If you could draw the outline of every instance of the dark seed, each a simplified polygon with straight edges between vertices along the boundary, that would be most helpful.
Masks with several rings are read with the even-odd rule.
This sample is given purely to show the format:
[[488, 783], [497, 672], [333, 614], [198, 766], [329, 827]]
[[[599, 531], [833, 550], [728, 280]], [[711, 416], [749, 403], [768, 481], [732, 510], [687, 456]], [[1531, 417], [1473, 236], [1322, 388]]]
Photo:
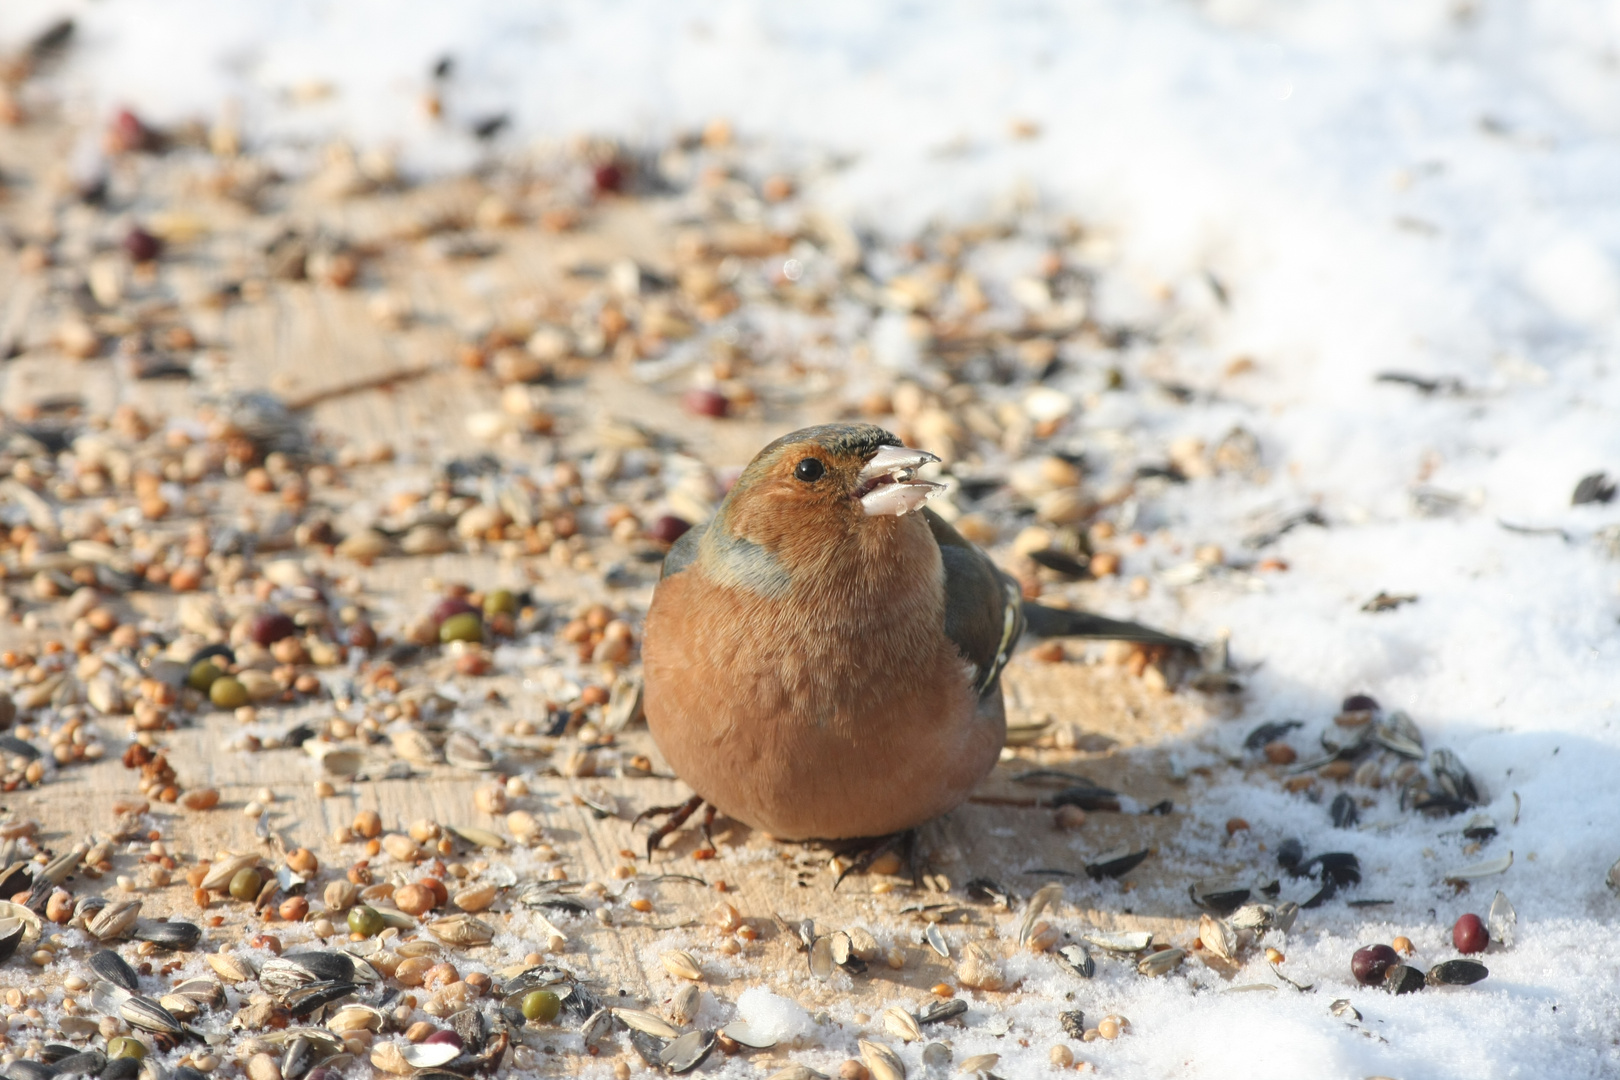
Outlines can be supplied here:
[[63, 1060], [76, 1054], [80, 1051], [73, 1046], [57, 1043], [47, 1043], [39, 1050], [38, 1059], [48, 1064], [55, 1065]]
[[1279, 866], [1294, 875], [1299, 876], [1298, 868], [1304, 859], [1304, 849], [1300, 840], [1293, 838], [1288, 838], [1279, 843], [1277, 848], [1276, 859]]
[[1314, 857], [1305, 864], [1304, 870], [1307, 874], [1315, 867], [1320, 866], [1322, 878], [1337, 885], [1346, 885], [1359, 883], [1361, 879], [1359, 860], [1353, 853], [1343, 852], [1329, 852]]
[[1268, 744], [1284, 737], [1292, 730], [1303, 727], [1303, 722], [1296, 720], [1266, 722], [1252, 730], [1245, 739], [1243, 745], [1246, 750], [1259, 751]]
[[1489, 970], [1482, 964], [1476, 961], [1464, 959], [1455, 959], [1442, 962], [1428, 972], [1427, 980], [1432, 985], [1470, 985], [1486, 978]]
[[960, 997], [947, 1000], [929, 1002], [917, 1012], [916, 1018], [919, 1025], [926, 1025], [941, 1022], [964, 1014], [968, 1009], [968, 1002]]
[[1334, 825], [1339, 828], [1348, 828], [1356, 824], [1359, 818], [1359, 812], [1354, 799], [1349, 793], [1341, 793], [1335, 797], [1330, 806], [1330, 815]]
[[206, 1080], [205, 1076], [201, 1071], [187, 1065], [178, 1065], [170, 1074], [170, 1080]]
[[1078, 1040], [1082, 1039], [1086, 1030], [1083, 1010], [1072, 1010], [1061, 1013], [1059, 1018], [1062, 1028], [1069, 1037]]
[[295, 1017], [307, 1015], [322, 1007], [352, 995], [359, 991], [359, 985], [351, 982], [330, 981], [314, 983], [302, 988], [292, 991], [285, 995], [284, 1002], [289, 1012]]
[[1189, 897], [1196, 906], [1217, 915], [1226, 915], [1232, 913], [1249, 900], [1252, 891], [1246, 887], [1219, 887], [1208, 889], [1196, 883], [1188, 887]]
[[254, 616], [250, 622], [249, 635], [256, 644], [266, 647], [278, 641], [296, 634], [297, 628], [291, 617], [281, 612], [265, 612]]
[[131, 935], [132, 938], [173, 950], [188, 951], [195, 948], [200, 940], [201, 928], [195, 924], [179, 920], [139, 922]]
[[1350, 695], [1343, 700], [1341, 707], [1341, 712], [1377, 712], [1380, 707], [1378, 701], [1369, 695], [1359, 693]]
[[87, 1050], [66, 1056], [55, 1063], [55, 1075], [59, 1077], [74, 1076], [84, 1076], [91, 1077], [98, 1076], [106, 1066], [108, 1060], [105, 1054], [94, 1050]]
[[1150, 855], [1150, 848], [1134, 852], [1110, 854], [1094, 862], [1087, 863], [1085, 869], [1089, 876], [1099, 881], [1105, 878], [1119, 878], [1141, 864]]
[[1390, 968], [1399, 963], [1399, 956], [1391, 946], [1384, 944], [1375, 944], [1358, 949], [1353, 955], [1351, 963], [1351, 971], [1356, 980], [1363, 985], [1377, 985], [1382, 981]]
[[140, 227], [133, 227], [124, 238], [123, 245], [132, 260], [138, 263], [145, 263], [156, 259], [162, 249], [162, 241]]
[[690, 523], [678, 516], [666, 514], [655, 519], [648, 531], [651, 538], [665, 544], [672, 544], [691, 528]]
[[1385, 975], [1384, 984], [1385, 988], [1396, 995], [1411, 993], [1423, 989], [1427, 983], [1423, 971], [1408, 965], [1398, 964], [1388, 969]]
[[1465, 954], [1479, 953], [1485, 950], [1490, 940], [1489, 932], [1480, 917], [1469, 912], [1460, 917], [1454, 925], [1452, 933], [1454, 944], [1458, 951]]
[[7, 1080], [50, 1080], [55, 1074], [53, 1067], [42, 1062], [20, 1058], [6, 1067], [4, 1075]]
[[119, 954], [111, 950], [101, 950], [91, 956], [89, 966], [96, 975], [132, 993], [139, 993], [139, 985], [136, 973]]
[[467, 614], [479, 615], [479, 610], [462, 597], [447, 597], [434, 606], [430, 614], [430, 618], [437, 627], [446, 621], [458, 615]]
[[716, 418], [725, 417], [729, 411], [729, 401], [723, 394], [714, 390], [695, 388], [686, 392], [682, 398], [682, 404], [686, 411], [694, 415]]
[[[279, 958], [281, 963], [295, 965], [305, 971], [316, 981], [347, 981], [353, 978], [355, 970], [353, 959], [345, 953], [334, 951], [310, 951], [287, 954]], [[266, 967], [278, 962], [270, 961]]]
[[133, 1080], [140, 1073], [141, 1063], [139, 1059], [129, 1056], [112, 1058], [107, 1063], [100, 1074], [101, 1080]]
[[609, 162], [595, 166], [593, 170], [592, 179], [595, 191], [599, 194], [619, 192], [623, 187], [625, 178], [623, 169], [615, 162]]

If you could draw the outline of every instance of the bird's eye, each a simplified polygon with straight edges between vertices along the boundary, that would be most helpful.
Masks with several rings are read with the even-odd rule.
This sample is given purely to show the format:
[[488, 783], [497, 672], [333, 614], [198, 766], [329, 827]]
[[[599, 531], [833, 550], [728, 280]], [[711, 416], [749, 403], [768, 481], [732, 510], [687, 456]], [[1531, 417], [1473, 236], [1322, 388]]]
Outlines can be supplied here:
[[813, 482], [824, 476], [825, 468], [821, 461], [813, 457], [807, 457], [797, 464], [794, 471], [796, 478], [805, 482]]

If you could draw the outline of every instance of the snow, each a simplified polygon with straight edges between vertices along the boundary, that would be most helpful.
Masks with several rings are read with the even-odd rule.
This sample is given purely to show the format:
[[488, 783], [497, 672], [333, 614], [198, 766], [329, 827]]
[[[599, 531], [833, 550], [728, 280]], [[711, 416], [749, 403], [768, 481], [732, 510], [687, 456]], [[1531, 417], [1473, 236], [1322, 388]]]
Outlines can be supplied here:
[[[1150, 322], [1184, 311], [1153, 362], [1199, 395], [1193, 407], [1091, 398], [1078, 420], [1081, 442], [1161, 450], [1179, 436], [1216, 442], [1237, 423], [1257, 434], [1269, 479], [1262, 485], [1219, 477], [1165, 490], [1136, 526], [1238, 554], [1261, 515], [1316, 506], [1331, 527], [1298, 527], [1259, 554], [1287, 560], [1286, 574], [1213, 576], [1133, 602], [1121, 586], [1089, 586], [1090, 603], [1201, 636], [1229, 627], [1236, 660], [1250, 665], [1250, 718], [1307, 718], [1294, 743], [1307, 751], [1345, 693], [1363, 691], [1411, 713], [1433, 745], [1455, 749], [1486, 788], [1502, 835], [1474, 859], [1515, 851], [1512, 869], [1457, 896], [1439, 876], [1465, 861], [1456, 822], [1413, 818], [1386, 789], [1361, 832], [1332, 831], [1323, 811], [1270, 787], [1223, 782], [1199, 790], [1184, 856], [1217, 860], [1226, 817], [1288, 822], [1310, 850], [1356, 850], [1383, 909], [1310, 911], [1282, 946], [1293, 977], [1323, 991], [1230, 993], [1191, 975], [1149, 981], [1108, 960], [1091, 986], [1031, 959], [1027, 981], [1131, 1017], [1132, 1035], [1080, 1053], [1118, 1076], [1614, 1076], [1620, 954], [1603, 873], [1619, 854], [1619, 570], [1598, 534], [1620, 522], [1620, 506], [1569, 506], [1580, 476], [1620, 465], [1616, 325], [1620, 309], [1620, 2], [1415, 0], [1091, 0], [1073, 4], [729, 3], [473, 0], [454, 5], [304, 0], [9, 0], [0, 10], [0, 41], [18, 42], [63, 10], [78, 16], [88, 42], [62, 78], [87, 116], [126, 102], [160, 122], [215, 115], [231, 99], [251, 140], [310, 148], [337, 134], [395, 151], [411, 171], [456, 170], [495, 154], [588, 131], [650, 141], [724, 116], [769, 159], [807, 169], [813, 202], [901, 235], [936, 217], [972, 221], [1014, 204], [1074, 213], [1095, 232], [1088, 250], [1109, 269], [1099, 307]], [[1454, 917], [1485, 908], [1495, 886], [1519, 909], [1519, 945], [1487, 954], [1487, 982], [1396, 999], [1350, 985], [1347, 958], [1356, 945], [1406, 932], [1427, 964], [1444, 958]], [[1000, 1050], [1004, 1075], [1034, 1075], [1057, 1031], [1033, 1010], [1013, 1018], [1034, 1049], [965, 1033], [956, 1055]], [[874, 355], [901, 368], [916, 360], [903, 318], [885, 317], [871, 332]], [[453, 55], [445, 124], [432, 125], [417, 106], [436, 59]], [[1464, 393], [1427, 395], [1374, 378], [1386, 370], [1460, 379]], [[1127, 558], [1126, 577], [1180, 566], [1169, 538]], [[513, 123], [490, 150], [464, 133], [471, 123], [505, 110]], [[1380, 615], [1359, 610], [1377, 591], [1418, 594], [1419, 601]], [[1415, 489], [1456, 495], [1452, 513], [1421, 514]], [[1331, 997], [1350, 997], [1366, 1020], [1354, 1029], [1325, 1011]], [[1231, 752], [1243, 732], [1223, 730], [1188, 756]], [[1235, 357], [1253, 358], [1252, 373], [1224, 374]], [[1038, 126], [1037, 137], [1014, 138], [1013, 120]], [[1501, 522], [1565, 534], [1510, 533]], [[1235, 983], [1263, 980], [1258, 962]]]

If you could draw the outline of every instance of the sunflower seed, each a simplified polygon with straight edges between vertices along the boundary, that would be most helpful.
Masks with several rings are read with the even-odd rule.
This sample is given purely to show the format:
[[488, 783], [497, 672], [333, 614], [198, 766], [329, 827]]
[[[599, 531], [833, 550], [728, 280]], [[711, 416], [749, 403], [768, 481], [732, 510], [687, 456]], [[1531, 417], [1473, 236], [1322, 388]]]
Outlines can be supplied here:
[[672, 1074], [682, 1074], [695, 1068], [707, 1058], [718, 1042], [716, 1032], [697, 1030], [685, 1034], [669, 1042], [657, 1055], [658, 1062]]
[[356, 983], [341, 981], [326, 981], [311, 984], [289, 992], [283, 998], [283, 1003], [293, 1016], [305, 1016], [321, 1008], [358, 992], [360, 988]]
[[87, 1050], [63, 1057], [55, 1062], [53, 1074], [57, 1078], [77, 1076], [90, 1077], [98, 1076], [107, 1066], [107, 1058], [104, 1053], [94, 1050]]
[[1185, 949], [1171, 948], [1148, 954], [1138, 964], [1138, 969], [1141, 974], [1152, 977], [1165, 975], [1179, 965], [1186, 955]]
[[935, 953], [948, 961], [951, 957], [951, 951], [941, 932], [936, 924], [931, 923], [925, 928], [923, 936], [926, 942]]
[[96, 975], [132, 993], [137, 993], [139, 988], [138, 978], [135, 972], [119, 954], [111, 950], [103, 949], [92, 955], [87, 964]]
[[1385, 989], [1396, 995], [1402, 995], [1423, 989], [1426, 984], [1425, 974], [1420, 970], [1409, 965], [1399, 964], [1392, 966], [1386, 971], [1384, 981]]
[[1237, 886], [1223, 882], [1217, 883], [1200, 881], [1188, 886], [1188, 894], [1193, 903], [1201, 909], [1222, 916], [1233, 913], [1249, 899], [1251, 892], [1247, 887]]
[[1455, 869], [1445, 875], [1444, 880], [1449, 883], [1463, 883], [1481, 879], [1503, 873], [1513, 865], [1513, 854], [1511, 850], [1506, 856]]
[[1435, 965], [1429, 972], [1426, 978], [1429, 985], [1470, 985], [1482, 980], [1488, 976], [1488, 970], [1484, 964], [1468, 959], [1453, 959]]
[[924, 1005], [919, 1011], [916, 1017], [918, 1024], [924, 1026], [942, 1022], [964, 1014], [968, 1008], [967, 1000], [960, 998], [954, 998], [947, 1000], [935, 1000]]
[[629, 1008], [612, 1008], [611, 1012], [614, 1017], [632, 1029], [664, 1039], [674, 1039], [682, 1034], [680, 1029], [670, 1024], [655, 1014], [644, 1010]]
[[339, 951], [320, 950], [288, 954], [267, 960], [260, 970], [259, 981], [267, 990], [291, 990], [320, 981], [350, 981], [354, 978], [356, 965], [353, 957]]
[[1083, 936], [1084, 941], [1106, 951], [1128, 953], [1141, 951], [1151, 944], [1153, 935], [1149, 932], [1141, 931], [1109, 932], [1096, 931]]
[[764, 1034], [745, 1021], [739, 1020], [726, 1025], [719, 1033], [743, 1046], [753, 1049], [770, 1049], [776, 1045], [777, 1040]]
[[985, 1074], [999, 1062], [999, 1054], [987, 1053], [972, 1056], [962, 1061], [959, 1070], [964, 1074]]
[[139, 920], [130, 935], [135, 940], [147, 942], [164, 948], [182, 951], [190, 951], [196, 947], [201, 938], [201, 928], [195, 924], [179, 920]]
[[171, 1035], [181, 1035], [184, 1029], [178, 1020], [155, 1000], [141, 995], [131, 995], [119, 1007], [119, 1015], [132, 1026], [162, 1034]]
[[1505, 947], [1510, 947], [1514, 944], [1517, 920], [1516, 911], [1503, 892], [1497, 889], [1488, 912], [1488, 924], [1491, 938]]
[[1118, 849], [1085, 864], [1086, 873], [1095, 880], [1099, 881], [1105, 878], [1119, 878], [1136, 867], [1147, 858], [1151, 851], [1147, 849], [1132, 852], [1127, 849]]
[[224, 989], [218, 980], [207, 977], [197, 977], [182, 981], [172, 988], [171, 994], [189, 999], [205, 1009], [216, 1009], [222, 1007], [227, 1003]]
[[406, 1063], [416, 1069], [432, 1068], [445, 1065], [461, 1055], [461, 1048], [453, 1043], [447, 1042], [425, 1043], [409, 1044], [401, 1048], [402, 1056]]
[[509, 845], [506, 839], [495, 833], [477, 827], [449, 825], [449, 829], [463, 840], [477, 847], [498, 850], [505, 850]]
[[1059, 950], [1059, 954], [1077, 974], [1084, 978], [1092, 978], [1095, 972], [1095, 962], [1086, 948], [1079, 943], [1066, 946]]
[[4, 962], [14, 955], [24, 938], [28, 928], [26, 924], [20, 920], [12, 919], [0, 922], [0, 964]]

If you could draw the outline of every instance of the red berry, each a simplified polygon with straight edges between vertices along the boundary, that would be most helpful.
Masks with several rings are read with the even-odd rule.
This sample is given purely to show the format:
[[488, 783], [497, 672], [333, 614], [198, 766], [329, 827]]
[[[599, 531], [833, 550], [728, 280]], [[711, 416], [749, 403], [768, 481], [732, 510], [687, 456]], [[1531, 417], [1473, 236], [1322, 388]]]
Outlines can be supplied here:
[[123, 246], [133, 261], [139, 263], [151, 262], [160, 254], [162, 247], [161, 240], [137, 226], [132, 228], [124, 239]]
[[261, 646], [268, 646], [284, 638], [294, 635], [298, 629], [290, 617], [277, 611], [254, 615], [249, 627], [249, 635], [254, 642]]
[[1464, 954], [1469, 954], [1483, 952], [1489, 943], [1489, 933], [1479, 916], [1469, 913], [1460, 917], [1454, 925], [1452, 933], [1454, 944], [1458, 951]]
[[1399, 962], [1399, 957], [1391, 946], [1384, 944], [1375, 944], [1358, 949], [1353, 955], [1351, 963], [1351, 972], [1358, 982], [1364, 985], [1377, 985], [1381, 983], [1388, 969]]
[[458, 614], [470, 613], [482, 616], [482, 612], [462, 597], [447, 597], [439, 602], [432, 610], [430, 617], [436, 626], [440, 625], [446, 620]]
[[662, 515], [653, 522], [648, 534], [654, 539], [664, 544], [672, 544], [690, 528], [690, 523], [675, 515]]
[[593, 171], [593, 184], [597, 194], [616, 193], [622, 189], [625, 179], [624, 171], [618, 163], [610, 161], [596, 166]]
[[694, 388], [683, 394], [683, 405], [688, 412], [697, 415], [718, 418], [726, 416], [729, 410], [729, 402], [724, 395], [714, 390]]
[[106, 144], [109, 153], [118, 154], [144, 149], [150, 141], [150, 132], [138, 117], [129, 109], [120, 109], [111, 120], [106, 131]]

